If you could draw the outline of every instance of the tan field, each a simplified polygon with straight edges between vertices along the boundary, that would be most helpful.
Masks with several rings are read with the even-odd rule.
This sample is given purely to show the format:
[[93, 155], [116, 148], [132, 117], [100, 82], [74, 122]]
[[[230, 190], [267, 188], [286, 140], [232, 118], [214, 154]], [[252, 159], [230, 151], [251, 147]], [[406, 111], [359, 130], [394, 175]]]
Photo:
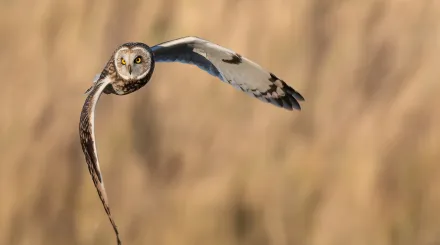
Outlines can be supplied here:
[[3, 0], [0, 4], [0, 70], [1, 76], [0, 119], [0, 245], [116, 245], [115, 237], [88, 172], [78, 135], [79, 114], [86, 98], [84, 94], [119, 44], [130, 41], [140, 41], [151, 45], [184, 36], [198, 36], [231, 49], [256, 62], [287, 82], [306, 98], [301, 111], [287, 111], [251, 98], [194, 66], [177, 63], [158, 63], [151, 81], [143, 89], [126, 96], [103, 95], [98, 103], [95, 120], [98, 152], [112, 212], [120, 231], [122, 245], [439, 245], [440, 239], [440, 0], [223, 0], [79, 1], [43, 0], [39, 1]]

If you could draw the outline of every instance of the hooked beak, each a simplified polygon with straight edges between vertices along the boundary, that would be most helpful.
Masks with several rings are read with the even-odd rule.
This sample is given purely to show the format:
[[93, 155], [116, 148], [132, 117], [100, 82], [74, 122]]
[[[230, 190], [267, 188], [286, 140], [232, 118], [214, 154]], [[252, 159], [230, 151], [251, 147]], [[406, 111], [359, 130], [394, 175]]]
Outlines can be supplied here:
[[131, 65], [128, 65], [128, 69], [130, 76], [132, 72], [132, 68]]

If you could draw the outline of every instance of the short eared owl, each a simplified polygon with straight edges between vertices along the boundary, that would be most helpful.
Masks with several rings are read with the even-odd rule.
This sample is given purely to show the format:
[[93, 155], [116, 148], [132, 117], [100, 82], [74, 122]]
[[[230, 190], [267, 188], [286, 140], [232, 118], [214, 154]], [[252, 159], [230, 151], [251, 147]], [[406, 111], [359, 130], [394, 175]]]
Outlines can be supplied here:
[[121, 244], [117, 227], [111, 215], [103, 180], [99, 165], [94, 132], [94, 113], [97, 102], [102, 93], [108, 94], [125, 95], [133, 92], [143, 87], [150, 79], [154, 70], [156, 62], [178, 62], [196, 65], [203, 70], [238, 89], [261, 100], [289, 110], [301, 109], [299, 101], [304, 101], [303, 96], [272, 73], [265, 70], [257, 64], [233, 51], [197, 37], [186, 37], [166, 42], [150, 47], [142, 43], [126, 43], [117, 48], [101, 73], [96, 77], [92, 86], [86, 91], [87, 97], [81, 113], [79, 128], [82, 147], [88, 167], [99, 196], [116, 234], [118, 244]]

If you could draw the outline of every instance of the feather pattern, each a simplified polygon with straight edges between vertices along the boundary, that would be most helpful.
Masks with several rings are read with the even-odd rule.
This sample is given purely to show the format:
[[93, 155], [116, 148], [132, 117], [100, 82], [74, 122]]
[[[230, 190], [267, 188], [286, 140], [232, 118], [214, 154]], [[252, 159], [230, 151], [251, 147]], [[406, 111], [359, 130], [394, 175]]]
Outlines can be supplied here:
[[117, 244], [120, 245], [121, 243], [119, 236], [119, 232], [115, 223], [112, 217], [102, 175], [100, 169], [95, 139], [94, 126], [94, 114], [96, 105], [103, 91], [111, 83], [111, 79], [107, 78], [103, 80], [97, 80], [94, 84], [88, 91], [88, 95], [81, 112], [79, 128], [81, 145], [83, 150], [88, 167], [88, 169], [106, 213], [112, 225], [117, 238]]
[[184, 37], [159, 44], [152, 47], [155, 62], [177, 62], [195, 65], [212, 75], [229, 84], [235, 88], [261, 100], [289, 110], [295, 109], [300, 110], [301, 108], [299, 101], [304, 101], [304, 97], [298, 92], [272, 73], [262, 68], [261, 66], [233, 51], [203, 39], [196, 37]]

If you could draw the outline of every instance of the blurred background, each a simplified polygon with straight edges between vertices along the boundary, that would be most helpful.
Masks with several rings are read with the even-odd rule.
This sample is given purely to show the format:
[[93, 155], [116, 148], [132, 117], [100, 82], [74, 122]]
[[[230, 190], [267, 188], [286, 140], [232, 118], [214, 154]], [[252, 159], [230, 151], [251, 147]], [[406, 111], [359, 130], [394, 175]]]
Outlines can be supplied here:
[[89, 175], [79, 141], [78, 126], [85, 91], [119, 45], [129, 41], [141, 41], [150, 45], [185, 36], [195, 35], [231, 49], [255, 61], [297, 89], [306, 99], [301, 112], [290, 112], [249, 97], [193, 66], [178, 63], [158, 64], [150, 83], [142, 89], [127, 96], [102, 95], [96, 110], [96, 136], [101, 165], [112, 212], [120, 231], [123, 244], [204, 245], [242, 244], [247, 245], [440, 245], [440, 68], [440, 1], [432, 0], [226, 0], [76, 1], [42, 0], [38, 1], [2, 0], [0, 4], [0, 67], [1, 79], [0, 116], [0, 244], [21, 245], [68, 245], [115, 244], [115, 237]]

